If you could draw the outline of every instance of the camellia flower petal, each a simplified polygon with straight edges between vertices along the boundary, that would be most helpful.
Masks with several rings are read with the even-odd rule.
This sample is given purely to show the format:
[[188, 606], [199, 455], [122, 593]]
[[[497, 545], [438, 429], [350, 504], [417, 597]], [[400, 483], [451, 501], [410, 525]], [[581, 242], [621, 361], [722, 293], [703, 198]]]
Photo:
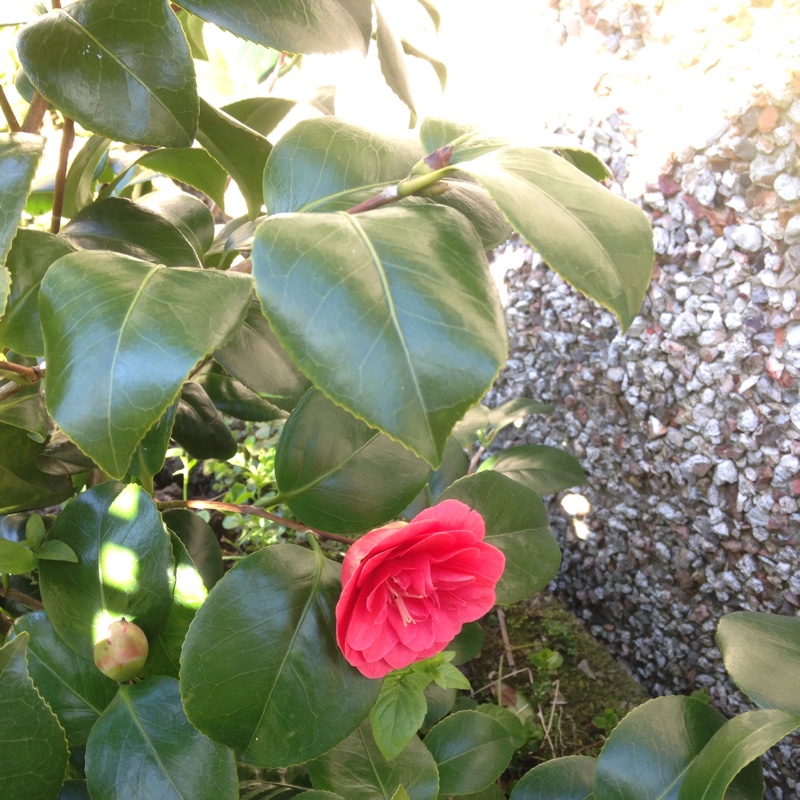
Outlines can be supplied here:
[[491, 609], [495, 602], [495, 588], [505, 566], [505, 558], [500, 550], [484, 541], [485, 525], [481, 515], [457, 500], [448, 500], [419, 514], [408, 524], [397, 524], [371, 531], [353, 544], [344, 558], [342, 577], [343, 590], [336, 609], [337, 641], [347, 661], [368, 678], [381, 678], [393, 670], [430, 657], [443, 650], [459, 632], [463, 624], [478, 619]]

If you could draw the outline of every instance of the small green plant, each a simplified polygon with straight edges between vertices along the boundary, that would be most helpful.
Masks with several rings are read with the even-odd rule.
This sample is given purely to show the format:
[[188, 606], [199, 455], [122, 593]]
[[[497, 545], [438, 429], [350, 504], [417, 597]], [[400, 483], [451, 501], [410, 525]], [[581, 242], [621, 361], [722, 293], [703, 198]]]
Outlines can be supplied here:
[[616, 711], [607, 707], [602, 713], [592, 718], [592, 723], [598, 730], [603, 731], [607, 736], [619, 723], [620, 719]]

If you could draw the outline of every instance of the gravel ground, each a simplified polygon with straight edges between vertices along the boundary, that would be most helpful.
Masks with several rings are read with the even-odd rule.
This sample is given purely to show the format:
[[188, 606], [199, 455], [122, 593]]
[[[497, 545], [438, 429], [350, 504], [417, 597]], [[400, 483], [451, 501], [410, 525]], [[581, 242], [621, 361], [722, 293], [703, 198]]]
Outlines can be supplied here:
[[[505, 275], [511, 357], [488, 402], [492, 405], [520, 395], [558, 404], [556, 412], [505, 435], [502, 446], [534, 442], [564, 447], [580, 459], [590, 480], [579, 491], [591, 504], [588, 514], [570, 517], [553, 497], [550, 517], [564, 549], [564, 568], [553, 585], [556, 593], [653, 694], [685, 693], [703, 686], [728, 716], [753, 707], [727, 678], [714, 637], [718, 618], [732, 610], [749, 609], [800, 616], [800, 171], [800, 73], [778, 84], [756, 86], [749, 103], [727, 119], [720, 117], [717, 134], [671, 155], [662, 169], [636, 182], [639, 133], [629, 115], [619, 109], [579, 128], [572, 123], [555, 131], [594, 150], [611, 168], [617, 180], [612, 188], [640, 204], [653, 222], [656, 262], [654, 277], [640, 316], [623, 337], [612, 315], [575, 292], [520, 241], [511, 241], [495, 253], [494, 272]], [[553, 33], [564, 43], [590, 26], [622, 60], [635, 60], [648, 45], [654, 10], [621, 2], [590, 3], [553, 3]], [[766, 760], [770, 800], [789, 800], [800, 796], [800, 736], [779, 743]], [[762, 3], [732, 3], [723, 36], [714, 36], [715, 46], [733, 48], [751, 38], [746, 33]], [[800, 30], [790, 29], [784, 52], [800, 52]], [[775, 1], [798, 20], [799, 3]], [[712, 57], [701, 47], [690, 69]]]

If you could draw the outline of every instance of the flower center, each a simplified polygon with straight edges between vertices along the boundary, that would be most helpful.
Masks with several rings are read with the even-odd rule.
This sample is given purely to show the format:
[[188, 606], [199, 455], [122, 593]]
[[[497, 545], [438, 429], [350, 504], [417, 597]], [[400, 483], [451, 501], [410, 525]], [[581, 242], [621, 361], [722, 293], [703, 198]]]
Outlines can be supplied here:
[[425, 595], [419, 594], [413, 594], [407, 591], [401, 582], [397, 577], [390, 578], [397, 590], [390, 589], [393, 599], [398, 609], [404, 626], [417, 623], [405, 603], [405, 598], [424, 599]]

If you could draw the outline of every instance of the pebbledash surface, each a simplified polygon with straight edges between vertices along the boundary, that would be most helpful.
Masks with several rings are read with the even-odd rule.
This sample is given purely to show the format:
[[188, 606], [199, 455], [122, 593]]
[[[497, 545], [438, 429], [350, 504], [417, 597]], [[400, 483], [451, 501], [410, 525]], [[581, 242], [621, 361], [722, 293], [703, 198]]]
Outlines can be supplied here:
[[[494, 272], [505, 275], [511, 355], [488, 401], [490, 406], [521, 395], [558, 405], [551, 417], [531, 417], [523, 428], [510, 430], [499, 445], [540, 443], [566, 447], [581, 460], [590, 480], [575, 490], [590, 502], [589, 514], [571, 518], [559, 504], [563, 494], [550, 500], [550, 516], [564, 551], [564, 568], [553, 584], [557, 594], [654, 695], [685, 693], [705, 686], [720, 709], [731, 715], [753, 707], [728, 679], [713, 635], [723, 613], [744, 609], [800, 615], [800, 168], [800, 80], [795, 79], [779, 93], [758, 92], [749, 107], [728, 121], [705, 147], [685, 149], [652, 178], [638, 202], [652, 219], [657, 256], [653, 281], [640, 316], [623, 337], [612, 315], [581, 296], [551, 271], [520, 241], [510, 241], [494, 254]], [[621, 187], [636, 140], [623, 115], [613, 114], [583, 131], [564, 131], [607, 158]], [[769, 800], [796, 799], [800, 785], [800, 736], [784, 740], [765, 758]]]

